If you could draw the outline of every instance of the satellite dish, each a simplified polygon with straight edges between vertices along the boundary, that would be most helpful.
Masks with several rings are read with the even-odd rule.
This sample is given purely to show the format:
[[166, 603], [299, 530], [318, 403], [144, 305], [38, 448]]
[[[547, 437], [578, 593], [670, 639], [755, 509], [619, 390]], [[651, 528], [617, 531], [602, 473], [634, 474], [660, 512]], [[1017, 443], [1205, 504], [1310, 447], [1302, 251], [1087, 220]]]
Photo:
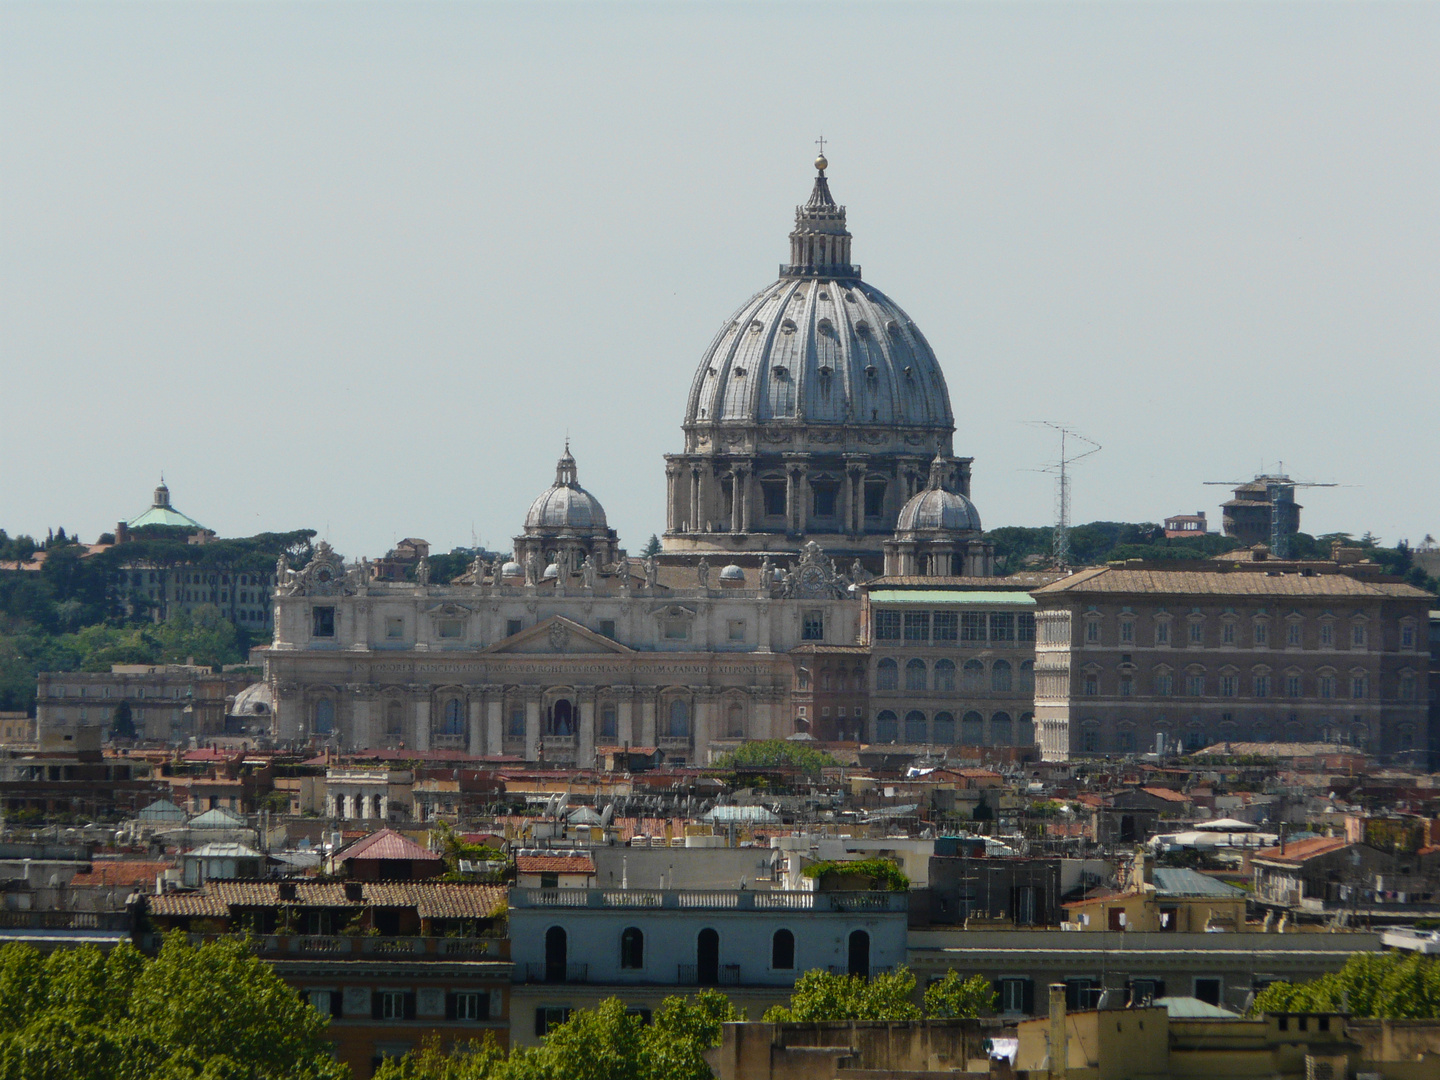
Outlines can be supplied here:
[[610, 825], [613, 819], [615, 807], [613, 803], [606, 807], [601, 816], [600, 823], [602, 828]]

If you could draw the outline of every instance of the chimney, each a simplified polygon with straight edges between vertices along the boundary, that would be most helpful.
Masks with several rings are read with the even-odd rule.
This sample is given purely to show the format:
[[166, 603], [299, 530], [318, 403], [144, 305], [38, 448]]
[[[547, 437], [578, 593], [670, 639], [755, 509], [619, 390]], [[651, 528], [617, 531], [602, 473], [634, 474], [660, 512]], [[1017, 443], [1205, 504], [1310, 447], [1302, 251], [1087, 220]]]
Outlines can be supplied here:
[[128, 524], [124, 521], [118, 521], [114, 531], [116, 545], [127, 543], [130, 538]]
[[1066, 1001], [1066, 988], [1064, 983], [1052, 983], [1049, 987], [1049, 1075], [1052, 1080], [1066, 1080], [1068, 1069], [1068, 1055]]

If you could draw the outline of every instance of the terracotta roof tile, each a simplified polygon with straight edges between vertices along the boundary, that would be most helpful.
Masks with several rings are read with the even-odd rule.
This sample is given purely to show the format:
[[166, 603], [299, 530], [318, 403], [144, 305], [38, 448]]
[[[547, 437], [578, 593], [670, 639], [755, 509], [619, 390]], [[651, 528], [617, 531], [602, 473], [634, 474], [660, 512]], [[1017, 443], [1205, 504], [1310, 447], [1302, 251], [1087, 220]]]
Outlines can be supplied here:
[[1178, 595], [1332, 597], [1420, 599], [1431, 594], [1404, 583], [1363, 581], [1345, 574], [1336, 573], [1305, 575], [1294, 572], [1273, 574], [1262, 571], [1241, 570], [1187, 571], [1099, 567], [1077, 573], [1037, 590], [1037, 597], [1063, 593], [1140, 593]]
[[573, 857], [562, 855], [544, 855], [542, 856], [517, 856], [516, 861], [517, 871], [521, 873], [558, 873], [595, 875], [596, 866], [589, 856]]
[[1185, 795], [1172, 789], [1161, 787], [1144, 787], [1140, 789], [1147, 794], [1164, 801], [1176, 803], [1184, 803], [1190, 801]]
[[90, 871], [77, 874], [70, 881], [71, 887], [93, 887], [147, 885], [153, 886], [156, 876], [174, 868], [174, 863], [119, 859], [95, 860], [91, 865]]
[[[364, 882], [360, 901], [348, 899], [342, 882], [303, 882], [294, 882], [295, 898], [283, 901], [287, 906], [339, 908], [386, 907], [415, 907], [420, 918], [491, 918], [507, 894], [503, 886], [450, 882]], [[274, 907], [282, 904], [279, 881], [210, 881], [199, 893], [171, 893], [149, 898], [150, 911], [158, 916], [226, 917], [232, 908]]]
[[1315, 857], [1333, 852], [1349, 846], [1352, 842], [1343, 837], [1316, 837], [1287, 843], [1283, 850], [1279, 847], [1265, 849], [1255, 852], [1253, 859], [1291, 863], [1301, 863]]
[[369, 860], [435, 861], [440, 861], [440, 856], [424, 848], [393, 830], [383, 829], [344, 849], [336, 859], [341, 863], [357, 858]]

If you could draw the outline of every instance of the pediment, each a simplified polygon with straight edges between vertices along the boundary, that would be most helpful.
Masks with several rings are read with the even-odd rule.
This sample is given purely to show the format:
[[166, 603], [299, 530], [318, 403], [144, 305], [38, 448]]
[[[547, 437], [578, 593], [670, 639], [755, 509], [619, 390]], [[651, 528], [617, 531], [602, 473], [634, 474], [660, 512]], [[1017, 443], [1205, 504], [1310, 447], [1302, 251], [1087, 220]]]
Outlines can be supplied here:
[[566, 617], [557, 614], [515, 635], [497, 642], [482, 651], [487, 654], [532, 654], [549, 655], [572, 654], [629, 654], [636, 651], [601, 635]]

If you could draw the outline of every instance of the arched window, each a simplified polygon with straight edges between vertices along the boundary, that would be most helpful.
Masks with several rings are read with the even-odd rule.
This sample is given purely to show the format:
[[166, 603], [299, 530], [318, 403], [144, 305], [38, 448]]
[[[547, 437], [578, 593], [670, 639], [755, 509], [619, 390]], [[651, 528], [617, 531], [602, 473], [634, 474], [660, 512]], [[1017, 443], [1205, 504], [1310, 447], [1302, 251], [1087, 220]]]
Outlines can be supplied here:
[[335, 702], [327, 698], [316, 702], [314, 709], [313, 726], [314, 733], [318, 735], [328, 735], [333, 732], [335, 720]]
[[862, 930], [855, 930], [849, 935], [848, 962], [848, 974], [868, 979], [870, 975], [870, 939], [868, 933]]
[[1002, 658], [993, 662], [991, 673], [991, 687], [993, 692], [1010, 692], [1012, 687], [1012, 671], [1011, 664]]
[[633, 926], [623, 931], [621, 937], [621, 960], [620, 965], [622, 969], [638, 970], [644, 968], [644, 936], [641, 930]]
[[667, 736], [673, 738], [684, 738], [689, 736], [688, 706], [683, 699], [674, 699], [670, 705], [668, 715], [668, 723]]
[[962, 690], [970, 692], [978, 692], [983, 690], [984, 686], [985, 669], [983, 663], [977, 659], [970, 659], [964, 665], [962, 671]]
[[731, 702], [727, 709], [727, 738], [743, 738], [745, 733], [744, 706], [737, 702]]
[[718, 932], [710, 927], [698, 931], [696, 948], [696, 971], [698, 984], [704, 986], [719, 985], [719, 943]]
[[905, 668], [905, 686], [907, 691], [924, 691], [927, 687], [927, 666], [923, 660], [916, 658], [907, 661]]
[[820, 689], [823, 691], [829, 691], [831, 688], [831, 673], [827, 670], [822, 670], [820, 677]]
[[403, 734], [403, 707], [401, 701], [393, 700], [386, 705], [386, 734], [392, 736], [399, 736]]
[[956, 725], [953, 715], [948, 712], [938, 712], [934, 718], [932, 725], [932, 742], [939, 744], [954, 744], [956, 735]]
[[792, 970], [795, 965], [795, 941], [794, 934], [788, 929], [776, 930], [772, 938], [772, 953], [771, 968], [778, 970]]
[[883, 658], [879, 662], [876, 669], [876, 690], [896, 690], [898, 686], [898, 666], [895, 660], [890, 658]]
[[937, 660], [934, 666], [934, 687], [935, 691], [953, 692], [955, 688], [955, 679], [956, 671], [954, 662], [947, 659]]
[[574, 735], [574, 706], [568, 699], [562, 698], [554, 702], [547, 713], [547, 734], [559, 737], [567, 737]]
[[1034, 661], [1026, 660], [1019, 665], [1017, 685], [1017, 691], [1028, 694], [1033, 692], [1035, 688], [1034, 667]]
[[1017, 745], [1028, 746], [1035, 743], [1034, 721], [1034, 712], [1026, 712], [1021, 714], [1017, 734]]
[[568, 941], [566, 932], [562, 927], [552, 926], [545, 933], [545, 982], [558, 983], [566, 981], [568, 953]]
[[982, 745], [984, 740], [984, 720], [982, 715], [974, 710], [964, 714], [961, 723], [961, 743], [967, 745]]
[[926, 718], [924, 713], [917, 710], [908, 712], [905, 721], [905, 742], [910, 743], [926, 743]]
[[1009, 714], [1002, 711], [991, 715], [990, 741], [993, 745], [1002, 746], [1012, 745], [1013, 737], [1012, 721]]
[[459, 698], [451, 698], [446, 701], [444, 708], [443, 735], [462, 735], [464, 731], [464, 704]]
[[875, 742], [880, 743], [894, 743], [898, 741], [898, 717], [893, 711], [885, 710], [877, 715], [875, 723]]

